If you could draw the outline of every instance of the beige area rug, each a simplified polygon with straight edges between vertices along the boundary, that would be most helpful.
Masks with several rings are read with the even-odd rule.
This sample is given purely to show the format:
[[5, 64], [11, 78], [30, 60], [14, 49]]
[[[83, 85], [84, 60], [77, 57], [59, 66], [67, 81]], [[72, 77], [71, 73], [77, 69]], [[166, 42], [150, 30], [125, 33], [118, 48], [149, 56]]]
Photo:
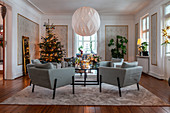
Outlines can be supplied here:
[[32, 87], [30, 86], [27, 87], [13, 96], [9, 98], [0, 104], [11, 104], [30, 105], [152, 105], [168, 105], [159, 98], [141, 86], [140, 87], [140, 91], [138, 91], [136, 85], [129, 86], [124, 88], [122, 88], [122, 97], [119, 97], [118, 90], [119, 89], [115, 86], [110, 85], [106, 84], [103, 84], [102, 92], [100, 94], [99, 90], [99, 86], [85, 86], [87, 87], [81, 86], [75, 86], [75, 94], [72, 94], [72, 86], [70, 85], [56, 89], [56, 96], [54, 100], [52, 98], [53, 91], [48, 89], [36, 86], [35, 87], [35, 91], [34, 93], [30, 92], [32, 91]]

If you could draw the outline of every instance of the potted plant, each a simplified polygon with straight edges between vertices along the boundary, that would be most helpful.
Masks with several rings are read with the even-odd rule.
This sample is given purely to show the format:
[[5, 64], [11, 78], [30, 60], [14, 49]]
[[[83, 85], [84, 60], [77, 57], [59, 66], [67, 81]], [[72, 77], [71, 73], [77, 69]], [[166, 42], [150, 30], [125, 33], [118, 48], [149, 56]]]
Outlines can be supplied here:
[[143, 42], [139, 48], [143, 49], [142, 50], [143, 57], [144, 56], [149, 56], [149, 52], [147, 51], [148, 43], [147, 42]]
[[119, 36], [115, 37], [117, 38], [115, 42], [114, 39], [111, 39], [108, 45], [109, 47], [113, 46], [113, 48], [111, 50], [112, 58], [120, 58], [118, 59], [124, 58], [124, 55], [126, 55], [127, 49], [126, 45], [128, 42], [128, 41], [125, 37], [117, 35]]
[[83, 49], [82, 51], [83, 47], [82, 44], [78, 49], [81, 55], [83, 54]]
[[94, 53], [92, 49], [92, 41], [90, 41], [90, 49], [91, 53]]

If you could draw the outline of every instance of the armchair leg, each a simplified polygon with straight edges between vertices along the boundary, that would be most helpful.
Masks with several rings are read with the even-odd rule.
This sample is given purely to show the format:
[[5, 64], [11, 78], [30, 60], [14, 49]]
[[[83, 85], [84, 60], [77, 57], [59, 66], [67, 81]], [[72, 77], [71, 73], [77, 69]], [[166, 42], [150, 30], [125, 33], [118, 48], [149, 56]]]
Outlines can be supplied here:
[[54, 85], [53, 94], [53, 98], [51, 99], [55, 99], [55, 95], [56, 89], [57, 79], [54, 80]]
[[35, 85], [33, 84], [32, 88], [32, 92], [34, 92], [34, 89]]
[[137, 83], [137, 88], [139, 92], [139, 83]]
[[72, 77], [72, 90], [73, 94], [75, 94], [74, 83], [74, 74]]
[[119, 92], [119, 96], [121, 97], [121, 90], [119, 77], [117, 77], [117, 80]]
[[102, 91], [102, 75], [100, 75], [100, 76], [99, 89], [101, 93]]
[[30, 79], [30, 87], [32, 83], [32, 82]]

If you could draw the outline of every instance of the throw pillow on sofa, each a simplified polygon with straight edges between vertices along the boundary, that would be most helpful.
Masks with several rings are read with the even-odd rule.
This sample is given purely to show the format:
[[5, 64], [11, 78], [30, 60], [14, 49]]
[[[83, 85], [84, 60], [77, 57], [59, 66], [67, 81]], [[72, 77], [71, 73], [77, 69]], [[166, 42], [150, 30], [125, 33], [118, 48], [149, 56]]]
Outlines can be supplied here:
[[138, 66], [138, 62], [133, 62], [129, 63], [127, 62], [123, 62], [122, 66], [120, 67], [122, 68], [126, 68], [137, 67]]

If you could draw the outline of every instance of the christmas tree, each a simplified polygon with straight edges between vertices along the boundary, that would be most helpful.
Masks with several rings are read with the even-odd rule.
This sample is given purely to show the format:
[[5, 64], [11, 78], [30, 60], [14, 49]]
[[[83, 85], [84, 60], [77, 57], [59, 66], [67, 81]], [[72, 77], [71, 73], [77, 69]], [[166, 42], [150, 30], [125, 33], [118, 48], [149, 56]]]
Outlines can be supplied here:
[[39, 46], [41, 50], [40, 51], [40, 59], [41, 61], [54, 62], [60, 63], [62, 60], [63, 56], [65, 56], [65, 50], [62, 48], [65, 46], [61, 45], [61, 43], [62, 42], [58, 41], [58, 37], [54, 36], [56, 35], [51, 32], [55, 29], [55, 27], [52, 23], [52, 25], [49, 24], [49, 19], [47, 24], [46, 22], [44, 25], [44, 26], [46, 29], [46, 37], [44, 37], [40, 38], [44, 41], [40, 43], [39, 42]]

